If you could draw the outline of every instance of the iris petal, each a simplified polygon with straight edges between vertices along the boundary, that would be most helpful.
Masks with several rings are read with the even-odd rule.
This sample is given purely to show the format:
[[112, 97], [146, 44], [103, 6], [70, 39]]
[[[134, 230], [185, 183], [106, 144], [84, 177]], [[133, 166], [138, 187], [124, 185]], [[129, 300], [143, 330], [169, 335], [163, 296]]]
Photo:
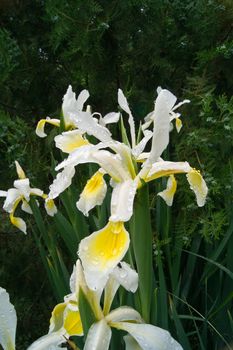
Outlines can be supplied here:
[[177, 182], [174, 176], [175, 175], [170, 175], [167, 184], [167, 188], [165, 190], [158, 193], [159, 196], [162, 197], [168, 206], [172, 206], [173, 202], [174, 195], [176, 191], [177, 187]]
[[36, 128], [36, 132], [37, 136], [41, 137], [42, 138], [46, 137], [47, 135], [44, 131], [45, 124], [47, 123], [58, 127], [60, 125], [60, 121], [57, 119], [51, 119], [48, 117], [45, 119], [41, 119], [38, 123]]
[[11, 303], [9, 299], [9, 295], [6, 291], [6, 290], [0, 287], [0, 341], [0, 345], [2, 345], [3, 349], [6, 350], [14, 350], [15, 348], [15, 343], [16, 327], [17, 319], [16, 312], [14, 307]]
[[125, 322], [119, 322], [115, 323], [111, 323], [111, 326], [123, 330], [127, 331], [130, 335], [134, 337], [137, 342], [143, 350], [182, 350], [181, 345], [172, 338], [169, 332], [165, 330], [155, 326], [148, 324], [137, 324]]
[[125, 230], [123, 222], [113, 222], [109, 221], [107, 225], [102, 229], [93, 233], [81, 241], [79, 248], [79, 255], [83, 265], [86, 282], [90, 289], [97, 290], [103, 287], [106, 283], [109, 275], [117, 265], [121, 261], [129, 247], [129, 233]]
[[81, 131], [77, 130], [74, 130], [70, 131], [64, 132], [60, 135], [56, 136], [54, 140], [55, 140], [56, 147], [60, 149], [64, 152], [66, 153], [70, 153], [76, 149], [80, 147], [89, 143], [86, 139], [84, 139], [82, 135], [83, 134]]
[[208, 194], [208, 189], [206, 184], [199, 171], [192, 169], [186, 176], [191, 188], [194, 192], [195, 193], [198, 206], [200, 207], [204, 206], [206, 200], [207, 192]]
[[104, 319], [102, 319], [102, 320], [92, 325], [88, 333], [84, 348], [84, 350], [108, 350], [111, 338], [111, 330]]
[[81, 193], [79, 201], [76, 204], [78, 209], [83, 212], [84, 215], [88, 216], [88, 212], [97, 205], [101, 205], [102, 204], [106, 194], [107, 188], [107, 186], [103, 178], [104, 174], [102, 171], [97, 171], [91, 178], [87, 183], [82, 193]]

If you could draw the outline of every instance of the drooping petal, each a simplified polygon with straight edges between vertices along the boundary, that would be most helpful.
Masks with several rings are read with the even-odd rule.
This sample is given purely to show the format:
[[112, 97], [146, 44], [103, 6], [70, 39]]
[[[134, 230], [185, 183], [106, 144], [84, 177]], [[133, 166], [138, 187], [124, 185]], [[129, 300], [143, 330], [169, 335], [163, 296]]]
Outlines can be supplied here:
[[64, 320], [64, 312], [67, 305], [66, 303], [58, 303], [54, 308], [52, 312], [50, 320], [49, 333], [56, 332], [62, 328]]
[[174, 176], [175, 175], [170, 175], [168, 181], [167, 180], [167, 185], [166, 189], [162, 191], [157, 194], [158, 196], [162, 197], [168, 206], [172, 206], [173, 202], [174, 195], [176, 191], [177, 187], [177, 182]]
[[60, 192], [61, 193], [71, 185], [72, 179], [75, 174], [75, 170], [73, 166], [66, 166], [63, 171], [57, 174], [57, 175], [53, 182], [49, 187], [50, 191], [48, 196], [50, 199], [54, 199], [59, 196]]
[[153, 163], [147, 175], [143, 180], [147, 182], [164, 176], [168, 176], [172, 174], [183, 173], [187, 173], [192, 169], [189, 164], [188, 162], [177, 162], [163, 161], [159, 161], [154, 163]]
[[19, 161], [15, 161], [16, 170], [18, 175], [19, 179], [25, 179], [26, 177], [26, 176], [22, 168], [18, 162]]
[[38, 123], [36, 128], [36, 132], [37, 136], [41, 137], [42, 138], [46, 137], [47, 135], [44, 131], [45, 124], [47, 123], [58, 127], [60, 124], [60, 120], [56, 119], [52, 119], [48, 117], [45, 119], [41, 119]]
[[88, 216], [89, 211], [97, 205], [101, 205], [102, 204], [106, 194], [107, 190], [107, 186], [105, 181], [103, 177], [105, 173], [100, 170], [99, 170], [88, 180], [80, 196], [80, 198], [76, 205], [79, 210], [83, 212], [84, 215]]
[[120, 89], [118, 89], [118, 102], [119, 106], [129, 115], [128, 123], [129, 122], [132, 145], [132, 148], [134, 148], [136, 144], [135, 127], [135, 125], [133, 117], [131, 112], [126, 98], [123, 93], [124, 92]]
[[46, 335], [41, 337], [31, 344], [27, 349], [28, 350], [36, 350], [55, 349], [59, 349], [59, 345], [66, 342], [66, 340], [59, 330], [58, 332], [50, 333]]
[[206, 197], [208, 192], [208, 188], [205, 182], [205, 181], [198, 170], [192, 169], [192, 170], [188, 172], [187, 177], [190, 187], [194, 192], [195, 193], [198, 206], [200, 207], [204, 206], [206, 199]]
[[132, 269], [128, 263], [124, 262], [120, 262], [115, 268], [112, 273], [113, 276], [119, 283], [121, 285], [128, 291], [135, 293], [138, 287], [138, 276], [137, 272], [133, 269]]
[[19, 201], [21, 197], [21, 195], [18, 189], [12, 188], [7, 191], [6, 199], [4, 203], [3, 208], [5, 211], [9, 213], [13, 211], [15, 204], [15, 203]]
[[12, 212], [10, 215], [10, 219], [11, 223], [15, 226], [21, 231], [25, 234], [27, 234], [26, 230], [27, 230], [26, 224], [24, 220], [21, 218], [13, 216]]
[[128, 332], [132, 336], [134, 337], [137, 342], [143, 350], [182, 350], [181, 345], [176, 341], [172, 337], [169, 332], [161, 328], [148, 324], [139, 324], [124, 322], [118, 322], [116, 323], [111, 323], [111, 326]]
[[152, 146], [149, 159], [150, 159], [150, 162], [155, 162], [161, 155], [167, 146], [169, 141], [169, 130], [170, 120], [169, 113], [171, 109], [174, 105], [176, 101], [176, 97], [169, 91], [164, 89], [160, 91], [157, 98], [155, 102], [154, 113], [154, 126], [152, 142]]
[[86, 139], [84, 139], [82, 135], [83, 133], [79, 130], [73, 130], [71, 131], [63, 132], [62, 134], [57, 136], [54, 138], [55, 142], [57, 148], [61, 149], [62, 151], [66, 153], [70, 153], [76, 149], [80, 147], [89, 143]]
[[123, 338], [125, 342], [125, 350], [142, 350], [142, 349], [133, 337], [129, 335], [124, 336]]
[[116, 184], [113, 190], [111, 200], [111, 215], [110, 220], [115, 222], [120, 221], [124, 221], [124, 222], [128, 221], [131, 217], [133, 213], [133, 204], [136, 193], [137, 187], [137, 181], [132, 180], [129, 180]]
[[98, 322], [93, 324], [89, 330], [85, 344], [84, 349], [85, 350], [108, 350], [111, 338], [111, 329], [107, 324], [104, 318]]
[[6, 350], [14, 350], [15, 348], [15, 341], [16, 329], [17, 319], [16, 312], [14, 307], [11, 303], [9, 299], [9, 295], [6, 291], [6, 290], [1, 287], [0, 288], [0, 345], [2, 345], [3, 349]]
[[48, 215], [53, 217], [57, 212], [57, 208], [53, 200], [54, 199], [48, 198], [46, 198], [45, 203], [45, 208]]
[[142, 317], [141, 316], [137, 311], [130, 307], [126, 306], [122, 306], [116, 309], [115, 309], [108, 314], [105, 318], [107, 322], [111, 325], [111, 323], [127, 321], [133, 321], [138, 323], [142, 323], [143, 321]]
[[110, 221], [104, 228], [91, 234], [91, 235], [82, 240], [79, 246], [79, 255], [82, 263], [87, 284], [90, 289], [95, 290], [101, 289], [105, 285], [110, 274], [116, 266], [122, 259], [127, 251], [129, 246], [129, 233], [125, 230], [123, 222], [112, 222]]

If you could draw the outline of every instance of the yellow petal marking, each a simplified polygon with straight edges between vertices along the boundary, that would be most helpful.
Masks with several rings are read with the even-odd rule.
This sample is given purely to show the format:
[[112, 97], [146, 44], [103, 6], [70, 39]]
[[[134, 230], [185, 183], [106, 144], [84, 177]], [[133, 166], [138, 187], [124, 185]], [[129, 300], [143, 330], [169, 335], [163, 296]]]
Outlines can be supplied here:
[[180, 170], [176, 169], [169, 169], [171, 170], [167, 169], [169, 170], [162, 170], [155, 173], [152, 176], [144, 178], [143, 180], [146, 182], [148, 182], [161, 177], [166, 176], [167, 176], [180, 173], [186, 173], [186, 171], [179, 169]]
[[20, 196], [14, 203], [14, 205], [12, 210], [10, 214], [10, 219], [11, 223], [15, 226], [20, 230], [26, 234], [26, 225], [23, 219], [14, 216], [15, 211], [19, 203], [23, 200], [23, 196]]
[[46, 203], [48, 211], [49, 210], [53, 210], [55, 206], [53, 199], [48, 199]]
[[67, 312], [64, 323], [63, 327], [65, 328], [67, 332], [70, 336], [77, 335], [83, 335], [83, 331], [80, 314], [79, 311], [75, 311], [68, 309], [65, 311]]
[[195, 193], [198, 206], [200, 207], [204, 206], [206, 199], [207, 194], [208, 192], [208, 188], [206, 184], [199, 171], [195, 169], [192, 169], [186, 176], [191, 188], [194, 192]]
[[177, 132], [179, 133], [182, 127], [182, 122], [180, 118], [176, 118], [176, 119], [175, 123]]
[[177, 182], [174, 176], [175, 175], [170, 175], [170, 176], [167, 183], [167, 188], [163, 191], [158, 193], [158, 195], [162, 197], [168, 206], [171, 206], [173, 202], [174, 195], [176, 191], [177, 187]]
[[47, 212], [48, 215], [53, 216], [57, 213], [57, 208], [55, 204], [53, 199], [49, 199], [45, 200], [45, 208]]
[[52, 313], [50, 320], [50, 324], [52, 327], [52, 331], [54, 332], [60, 329], [63, 325], [63, 317], [64, 311], [67, 305], [66, 303], [60, 303], [56, 305], [53, 310]]
[[95, 233], [89, 240], [88, 245], [88, 254], [90, 258], [90, 262], [94, 264], [97, 263], [98, 269], [103, 270], [109, 267], [113, 264], [114, 265], [116, 260], [121, 260], [126, 252], [128, 248], [129, 244], [129, 233], [125, 230], [123, 222], [112, 222], [110, 221], [103, 229]]
[[22, 219], [18, 217], [14, 217], [12, 213], [10, 215], [10, 219], [11, 223], [24, 233], [26, 234], [26, 225], [23, 219]]
[[89, 144], [88, 140], [85, 139], [81, 136], [83, 135], [76, 135], [75, 137], [64, 139], [63, 140], [60, 145], [61, 146], [56, 146], [59, 148], [64, 152], [66, 153], [70, 153], [76, 149], [82, 146]]
[[98, 171], [87, 181], [87, 182], [82, 193], [82, 196], [87, 197], [92, 197], [92, 196], [97, 194], [98, 192], [102, 190], [103, 186], [105, 186], [105, 183], [103, 177], [104, 174], [102, 172]]

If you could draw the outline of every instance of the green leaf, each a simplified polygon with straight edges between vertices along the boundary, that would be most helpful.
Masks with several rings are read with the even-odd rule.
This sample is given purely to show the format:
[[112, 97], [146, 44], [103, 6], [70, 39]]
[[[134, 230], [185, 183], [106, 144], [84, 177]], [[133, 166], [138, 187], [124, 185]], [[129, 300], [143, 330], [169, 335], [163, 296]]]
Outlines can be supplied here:
[[189, 340], [184, 329], [181, 320], [180, 322], [180, 318], [177, 313], [176, 308], [171, 297], [169, 297], [169, 299], [171, 315], [174, 321], [178, 337], [179, 342], [180, 342], [185, 350], [191, 350], [191, 346], [190, 345]]
[[148, 186], [144, 185], [138, 192], [135, 202], [134, 209], [134, 213], [130, 221], [130, 231], [137, 270], [139, 275], [139, 290], [141, 309], [142, 316], [146, 322], [150, 321], [151, 304], [152, 294], [153, 273], [152, 260], [152, 234], [150, 213], [149, 209]]
[[79, 298], [78, 302], [81, 319], [84, 333], [85, 339], [86, 337], [89, 329], [93, 323], [97, 322], [96, 318], [87, 298], [82, 289], [81, 287], [79, 290]]

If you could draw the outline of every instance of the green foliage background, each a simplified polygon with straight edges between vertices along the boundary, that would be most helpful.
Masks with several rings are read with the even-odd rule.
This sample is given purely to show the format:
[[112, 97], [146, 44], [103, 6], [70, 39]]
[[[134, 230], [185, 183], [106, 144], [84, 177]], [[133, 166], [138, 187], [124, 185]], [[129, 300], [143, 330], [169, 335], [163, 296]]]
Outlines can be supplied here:
[[[34, 185], [45, 189], [49, 182], [51, 137], [44, 142], [34, 136], [36, 122], [47, 115], [56, 116], [60, 115], [61, 99], [70, 83], [77, 92], [86, 87], [90, 91], [92, 108], [104, 112], [117, 110], [117, 88], [122, 88], [129, 100], [138, 123], [145, 114], [151, 110], [157, 85], [172, 91], [180, 98], [189, 98], [192, 103], [182, 108], [184, 127], [179, 135], [172, 133], [171, 145], [167, 153], [172, 160], [187, 160], [203, 173], [210, 190], [207, 205], [202, 209], [198, 209], [184, 179], [179, 177], [179, 189], [172, 210], [166, 214], [170, 221], [169, 232], [172, 241], [164, 237], [160, 220], [154, 224], [155, 261], [161, 248], [164, 271], [167, 280], [168, 290], [173, 290], [168, 278], [169, 269], [166, 265], [166, 248], [172, 244], [208, 258], [216, 257], [217, 261], [233, 272], [232, 203], [233, 196], [232, 157], [233, 123], [233, 4], [231, 0], [143, 0], [86, 0], [53, 0], [15, 1], [0, 1], [0, 131], [1, 189], [7, 189], [15, 177], [13, 160], [18, 159]], [[51, 292], [43, 272], [38, 265], [39, 255], [35, 250], [31, 234], [25, 239], [1, 219], [0, 248], [1, 267], [0, 272], [1, 285], [8, 288], [19, 313], [25, 312], [25, 297], [32, 313], [32, 328], [28, 333], [28, 324], [21, 326], [19, 348], [23, 349], [32, 339], [46, 332], [47, 322], [41, 323], [38, 330], [38, 319], [44, 319], [49, 317], [44, 305], [53, 303]], [[202, 313], [230, 343], [232, 339], [233, 329], [232, 307], [233, 287], [232, 281], [215, 268], [207, 271], [205, 278], [198, 283], [200, 273], [206, 269], [205, 260], [197, 258], [193, 263], [193, 278], [191, 282], [187, 272], [188, 256], [184, 253], [181, 261], [180, 282], [183, 287], [181, 297]], [[197, 323], [204, 349], [222, 349], [224, 344], [216, 333]], [[183, 320], [186, 332], [192, 333], [191, 321]], [[229, 238], [219, 254], [214, 255], [221, 246], [228, 231]], [[157, 209], [163, 206], [159, 199], [153, 198]], [[193, 335], [193, 349], [199, 349], [195, 344], [197, 335]], [[179, 313], [184, 311], [180, 306]], [[42, 286], [38, 292], [38, 285]]]

